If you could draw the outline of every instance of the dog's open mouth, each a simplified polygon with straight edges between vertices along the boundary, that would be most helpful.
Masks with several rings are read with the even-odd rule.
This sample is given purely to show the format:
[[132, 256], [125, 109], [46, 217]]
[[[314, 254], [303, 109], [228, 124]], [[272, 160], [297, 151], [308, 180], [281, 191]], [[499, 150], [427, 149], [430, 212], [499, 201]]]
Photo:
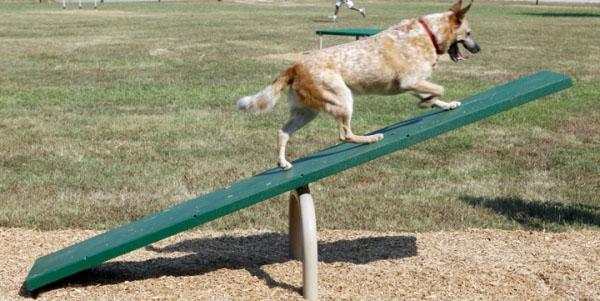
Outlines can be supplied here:
[[459, 48], [458, 46], [459, 42], [454, 42], [450, 47], [448, 51], [448, 53], [450, 57], [453, 62], [456, 62], [468, 59], [468, 57], [466, 57], [461, 53]]
[[475, 43], [467, 43], [463, 41], [459, 41], [452, 43], [448, 50], [448, 53], [452, 61], [456, 62], [468, 59], [468, 57], [463, 55], [460, 51], [458, 44], [462, 44], [469, 52], [474, 54], [479, 52], [480, 50], [480, 46]]

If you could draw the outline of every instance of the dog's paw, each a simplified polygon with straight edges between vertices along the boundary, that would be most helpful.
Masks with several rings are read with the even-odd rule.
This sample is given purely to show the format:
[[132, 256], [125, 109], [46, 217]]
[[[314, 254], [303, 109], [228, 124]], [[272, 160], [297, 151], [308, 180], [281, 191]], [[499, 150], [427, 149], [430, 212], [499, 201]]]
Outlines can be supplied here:
[[293, 166], [292, 164], [285, 160], [283, 160], [278, 162], [278, 166], [285, 170], [288, 170], [292, 168]]
[[461, 106], [461, 102], [455, 101], [453, 101], [448, 104], [448, 110], [449, 110], [455, 109]]
[[365, 143], [369, 144], [377, 142], [381, 140], [383, 140], [384, 136], [382, 133], [378, 133], [376, 134], [375, 134], [367, 136], [361, 136], [363, 140], [358, 143]]
[[382, 133], [378, 133], [378, 134], [371, 135], [372, 138], [372, 142], [376, 142], [384, 139], [384, 135]]

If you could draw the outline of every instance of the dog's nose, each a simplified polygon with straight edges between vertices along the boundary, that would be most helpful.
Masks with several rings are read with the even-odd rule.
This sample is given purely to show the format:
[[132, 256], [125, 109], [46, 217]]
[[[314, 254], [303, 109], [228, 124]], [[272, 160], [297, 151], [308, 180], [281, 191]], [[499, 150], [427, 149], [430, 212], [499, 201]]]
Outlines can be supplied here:
[[473, 45], [465, 44], [467, 43], [463, 44], [468, 51], [474, 54], [479, 52], [480, 50], [480, 49], [479, 45], [475, 43]]

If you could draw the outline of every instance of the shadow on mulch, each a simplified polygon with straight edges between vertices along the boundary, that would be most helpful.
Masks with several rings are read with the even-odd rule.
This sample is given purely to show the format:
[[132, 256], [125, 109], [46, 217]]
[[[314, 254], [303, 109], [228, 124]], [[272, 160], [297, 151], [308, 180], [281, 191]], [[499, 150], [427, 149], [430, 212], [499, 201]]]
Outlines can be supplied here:
[[[181, 253], [186, 254], [179, 257], [159, 257], [141, 261], [119, 261], [105, 263], [94, 268], [77, 274], [44, 288], [36, 294], [67, 286], [90, 286], [111, 284], [170, 276], [190, 276], [202, 274], [224, 268], [231, 269], [244, 269], [256, 277], [260, 278], [270, 287], [278, 287], [300, 293], [302, 288], [274, 280], [261, 266], [290, 261], [288, 250], [288, 238], [287, 234], [271, 233], [247, 236], [226, 236], [214, 238], [191, 239], [160, 248], [150, 245], [144, 249], [161, 254], [172, 253]], [[381, 236], [319, 243], [318, 247], [319, 255], [319, 261], [328, 263], [339, 262], [346, 262], [356, 264], [366, 264], [373, 261], [405, 258], [417, 255], [416, 238], [412, 236]], [[20, 295], [36, 297], [25, 293]]]
[[512, 197], [489, 198], [469, 196], [462, 196], [460, 200], [474, 207], [479, 207], [491, 209], [511, 220], [516, 221], [530, 229], [537, 230], [562, 230], [562, 226], [577, 224], [585, 225], [600, 226], [600, 206], [576, 203], [545, 202], [537, 201], [526, 201], [520, 198]]

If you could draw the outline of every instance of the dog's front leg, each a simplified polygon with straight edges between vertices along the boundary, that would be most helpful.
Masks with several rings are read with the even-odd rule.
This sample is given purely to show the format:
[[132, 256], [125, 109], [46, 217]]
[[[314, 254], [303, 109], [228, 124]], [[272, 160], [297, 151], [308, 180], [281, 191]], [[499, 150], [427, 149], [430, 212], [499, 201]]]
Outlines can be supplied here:
[[416, 96], [420, 98], [421, 102], [419, 104], [420, 107], [430, 107], [434, 106], [446, 110], [450, 110], [458, 107], [462, 104], [458, 101], [446, 102], [439, 99], [444, 93], [444, 88], [441, 86], [430, 82], [425, 80], [422, 80], [411, 87], [410, 89]]

